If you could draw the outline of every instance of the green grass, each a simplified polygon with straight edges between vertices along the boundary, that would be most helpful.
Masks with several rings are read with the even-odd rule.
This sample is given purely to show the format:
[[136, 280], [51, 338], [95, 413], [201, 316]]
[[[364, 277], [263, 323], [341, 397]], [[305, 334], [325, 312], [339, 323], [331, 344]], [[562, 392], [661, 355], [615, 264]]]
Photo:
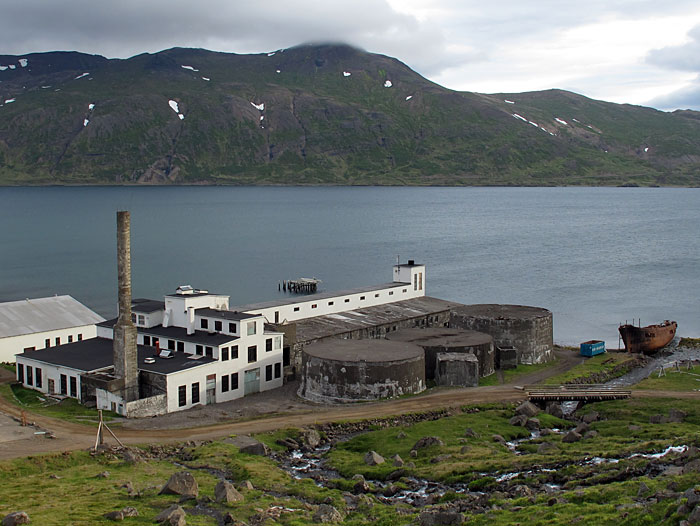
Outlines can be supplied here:
[[[39, 414], [77, 423], [92, 425], [98, 421], [98, 410], [82, 406], [76, 399], [66, 398], [57, 403], [41, 392], [26, 388], [18, 384], [2, 384], [0, 388], [0, 395], [20, 408]], [[115, 419], [122, 419], [120, 415], [111, 411], [103, 410], [103, 417], [105, 421], [109, 422]]]
[[521, 364], [516, 367], [517, 368], [502, 370], [501, 372], [503, 379], [502, 383], [497, 372], [489, 376], [480, 378], [479, 382], [479, 386], [486, 386], [504, 384], [513, 384], [518, 382], [518, 379], [524, 376], [550, 368], [557, 364], [557, 360], [542, 364], [525, 365]]
[[679, 343], [679, 347], [684, 347], [699, 348], [700, 346], [700, 338], [693, 338], [685, 337], [680, 339]]
[[0, 363], [0, 367], [1, 367], [13, 373], [14, 374], [16, 373], [16, 369], [15, 364], [5, 362], [1, 362], [3, 363]]
[[[561, 374], [549, 378], [543, 383], [550, 384], [564, 384], [573, 382], [578, 380], [589, 379], [593, 376], [601, 373], [608, 375], [608, 379], [621, 376], [630, 369], [623, 365], [627, 363], [632, 364], [634, 359], [629, 354], [621, 352], [607, 352], [591, 357], [581, 357], [582, 363]], [[597, 381], [585, 382], [586, 383], [601, 383]]]
[[684, 367], [679, 371], [667, 369], [664, 376], [659, 377], [657, 372], [652, 373], [650, 377], [638, 383], [635, 388], [639, 389], [652, 390], [687, 391], [695, 391], [700, 390], [700, 366], [696, 366], [687, 371]]

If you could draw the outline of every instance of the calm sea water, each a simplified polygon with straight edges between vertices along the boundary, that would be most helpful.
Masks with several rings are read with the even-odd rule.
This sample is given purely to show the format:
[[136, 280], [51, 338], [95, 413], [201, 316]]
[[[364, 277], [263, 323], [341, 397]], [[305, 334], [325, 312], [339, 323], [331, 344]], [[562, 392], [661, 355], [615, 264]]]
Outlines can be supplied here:
[[263, 187], [48, 187], [44, 188], [0, 188], [0, 301], [68, 293], [108, 318], [116, 314], [116, 210], [131, 210], [133, 296], [159, 298], [183, 283], [230, 295], [232, 305], [277, 298], [280, 280], [314, 276], [323, 280], [322, 289], [329, 291], [388, 282], [397, 257], [427, 263], [427, 294], [464, 303], [508, 303], [540, 306], [553, 310], [555, 341], [574, 344], [594, 337], [617, 347], [617, 324], [640, 317], [643, 325], [671, 318], [679, 322], [679, 335], [700, 337], [700, 189], [578, 188], [479, 188]]

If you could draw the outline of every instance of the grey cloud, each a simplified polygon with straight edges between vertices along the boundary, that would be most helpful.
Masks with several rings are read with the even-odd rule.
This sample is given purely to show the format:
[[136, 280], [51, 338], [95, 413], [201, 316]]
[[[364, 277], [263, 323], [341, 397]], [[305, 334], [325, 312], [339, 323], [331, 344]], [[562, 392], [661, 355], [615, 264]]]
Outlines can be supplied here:
[[667, 69], [671, 69], [689, 71], [700, 71], [700, 25], [694, 27], [687, 35], [692, 39], [688, 43], [678, 46], [672, 46], [650, 51], [646, 58], [647, 62]]
[[700, 74], [690, 85], [681, 89], [649, 101], [646, 105], [663, 110], [670, 111], [678, 109], [692, 109], [700, 112]]

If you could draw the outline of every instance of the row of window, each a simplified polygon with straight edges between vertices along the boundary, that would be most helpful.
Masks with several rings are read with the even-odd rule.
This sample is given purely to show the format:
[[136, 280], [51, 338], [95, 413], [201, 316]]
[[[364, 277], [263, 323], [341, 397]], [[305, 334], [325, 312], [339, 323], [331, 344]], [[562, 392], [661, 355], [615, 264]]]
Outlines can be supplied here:
[[[220, 360], [223, 361], [233, 360], [238, 358], [238, 345], [221, 348]], [[206, 356], [210, 358], [214, 358], [213, 347], [197, 344], [195, 347], [195, 354], [201, 356]], [[281, 337], [266, 338], [266, 352], [281, 349]], [[167, 348], [170, 350], [176, 350], [181, 352], [185, 351], [184, 342], [172, 340], [167, 340]], [[257, 346], [250, 346], [248, 349], [248, 364], [257, 361]], [[159, 346], [159, 338], [143, 335], [143, 341], [144, 345], [155, 346]]]
[[[52, 342], [51, 338], [46, 338], [44, 348], [49, 348], [52, 346], [51, 343]], [[32, 351], [36, 350], [36, 346], [32, 346], [30, 347], [26, 347], [22, 350], [25, 352]], [[67, 343], [74, 343], [74, 335], [67, 335]], [[82, 333], [78, 333], [75, 337], [75, 341], [82, 341], [83, 337]], [[55, 337], [54, 341], [56, 346], [61, 345], [61, 337]]]
[[[257, 334], [256, 330], [257, 326], [255, 321], [251, 321], [246, 323], [246, 334], [249, 336]], [[214, 320], [213, 325], [214, 331], [218, 332], [222, 332], [223, 328], [223, 322], [219, 320]], [[200, 328], [208, 330], [210, 320], [206, 318], [200, 318]], [[235, 323], [229, 321], [228, 326], [228, 332], [232, 334], [237, 334], [237, 327]]]
[[[17, 380], [28, 386], [33, 386], [40, 389], [43, 387], [43, 378], [42, 369], [38, 367], [34, 367], [27, 365], [26, 369], [23, 363], [17, 363]], [[78, 398], [77, 387], [77, 377], [73, 376], [68, 377], [66, 374], [60, 374], [59, 393], [62, 395], [68, 395], [70, 392], [70, 397]], [[48, 381], [48, 392], [55, 395], [55, 389], [54, 380], [49, 378]]]
[[[314, 303], [309, 307], [312, 309], [316, 309], [319, 305]], [[300, 311], [300, 306], [296, 306], [292, 309], [296, 312]], [[334, 306], [334, 301], [330, 300], [327, 304], [329, 306]], [[359, 299], [361, 301], [365, 301], [367, 296], [360, 296]], [[350, 303], [350, 298], [345, 298], [343, 303]], [[375, 293], [374, 298], [380, 298], [380, 293]], [[391, 296], [394, 294], [394, 291], [388, 291], [388, 295]], [[407, 289], [402, 289], [402, 293], [407, 293]]]

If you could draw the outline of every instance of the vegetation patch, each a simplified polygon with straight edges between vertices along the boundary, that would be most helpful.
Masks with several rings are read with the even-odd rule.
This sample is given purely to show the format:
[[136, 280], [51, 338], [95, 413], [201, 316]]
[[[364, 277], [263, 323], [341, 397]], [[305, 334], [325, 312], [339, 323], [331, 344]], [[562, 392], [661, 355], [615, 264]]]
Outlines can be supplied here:
[[581, 356], [582, 363], [570, 369], [564, 373], [549, 378], [543, 383], [550, 384], [597, 384], [604, 383], [612, 379], [622, 376], [631, 370], [644, 364], [646, 359], [644, 356], [632, 355], [622, 352], [607, 352], [591, 357], [585, 357]]
[[654, 373], [646, 379], [635, 385], [636, 389], [653, 390], [686, 391], [700, 391], [700, 366], [695, 366], [689, 369], [682, 367], [675, 369], [666, 369], [663, 376], [658, 376], [658, 373]]

